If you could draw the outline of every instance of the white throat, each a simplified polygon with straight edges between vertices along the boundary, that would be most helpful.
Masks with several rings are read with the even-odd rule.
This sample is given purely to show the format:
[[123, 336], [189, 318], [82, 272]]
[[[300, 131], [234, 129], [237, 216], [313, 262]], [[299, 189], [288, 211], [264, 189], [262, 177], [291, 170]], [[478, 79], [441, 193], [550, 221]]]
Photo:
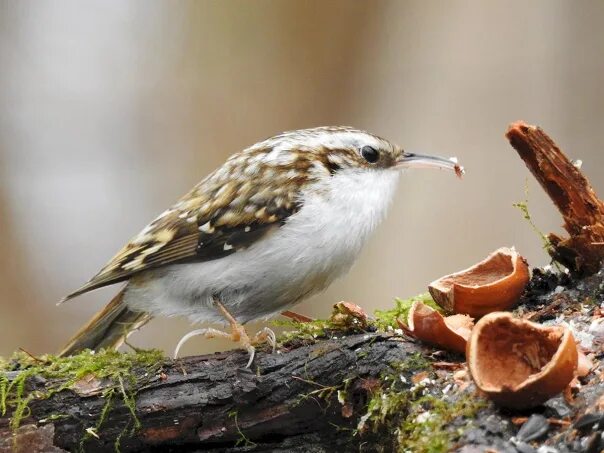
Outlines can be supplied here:
[[384, 218], [393, 199], [399, 180], [400, 172], [394, 169], [373, 171], [361, 170], [342, 170], [332, 177], [327, 183], [328, 187], [326, 196], [320, 195], [321, 200], [316, 200], [311, 197], [305, 201], [304, 208], [317, 209], [316, 216], [323, 219], [315, 219], [317, 230], [327, 229], [336, 235], [347, 237], [347, 246], [353, 245], [362, 246], [370, 234]]
[[356, 170], [342, 170], [328, 180], [318, 184], [316, 190], [308, 191], [303, 201], [302, 209], [290, 218], [282, 229], [283, 234], [293, 240], [299, 241], [302, 237], [307, 245], [306, 250], [298, 250], [302, 255], [308, 254], [316, 266], [337, 267], [334, 271], [337, 277], [347, 271], [374, 229], [384, 219], [397, 187], [400, 173], [395, 170], [362, 171]]

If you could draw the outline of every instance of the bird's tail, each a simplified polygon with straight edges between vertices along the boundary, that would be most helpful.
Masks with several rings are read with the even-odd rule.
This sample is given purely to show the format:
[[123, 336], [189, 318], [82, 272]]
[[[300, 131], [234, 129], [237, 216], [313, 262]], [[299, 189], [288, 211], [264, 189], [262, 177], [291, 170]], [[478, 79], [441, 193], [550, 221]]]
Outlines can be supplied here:
[[85, 349], [97, 350], [103, 348], [118, 348], [125, 340], [129, 333], [141, 327], [151, 319], [151, 315], [144, 312], [136, 312], [129, 310], [123, 300], [125, 289], [122, 289], [113, 299], [70, 339], [59, 354], [61, 356], [67, 356], [75, 354]]

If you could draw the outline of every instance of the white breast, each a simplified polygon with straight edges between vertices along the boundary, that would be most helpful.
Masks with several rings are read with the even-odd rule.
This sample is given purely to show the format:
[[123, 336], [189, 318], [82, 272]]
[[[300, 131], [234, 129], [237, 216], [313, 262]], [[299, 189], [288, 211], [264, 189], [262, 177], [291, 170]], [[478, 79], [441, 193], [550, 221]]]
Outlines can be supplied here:
[[349, 269], [370, 234], [385, 215], [396, 188], [399, 172], [391, 170], [342, 171], [308, 192], [302, 202], [302, 208], [280, 228], [248, 249], [213, 261], [169, 266], [159, 273], [142, 289], [133, 287], [128, 291], [126, 299], [131, 308], [156, 314], [188, 316], [192, 321], [223, 321], [212, 305], [212, 295], [217, 295], [223, 303], [240, 322], [267, 317], [286, 308], [323, 289]]

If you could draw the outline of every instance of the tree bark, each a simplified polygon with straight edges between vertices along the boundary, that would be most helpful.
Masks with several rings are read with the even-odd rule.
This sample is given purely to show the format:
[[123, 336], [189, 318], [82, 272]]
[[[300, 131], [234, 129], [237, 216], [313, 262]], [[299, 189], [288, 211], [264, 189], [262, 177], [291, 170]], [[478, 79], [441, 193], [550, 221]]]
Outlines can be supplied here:
[[[255, 444], [254, 451], [333, 451], [355, 444], [352, 432], [365, 403], [370, 386], [365, 383], [380, 379], [380, 374], [393, 364], [403, 362], [412, 354], [421, 350], [421, 346], [387, 334], [363, 333], [338, 339], [326, 340], [280, 353], [259, 353], [251, 369], [245, 369], [247, 353], [240, 351], [165, 361], [162, 373], [136, 392], [136, 413], [142, 427], [130, 434], [133, 421], [128, 408], [118, 398], [106, 421], [98, 430], [99, 440], [90, 435], [82, 442], [86, 429], [95, 426], [106, 401], [98, 392], [87, 398], [70, 391], [63, 391], [45, 400], [40, 400], [31, 404], [32, 416], [24, 420], [24, 424], [37, 424], [55, 414], [67, 414], [68, 418], [52, 421], [53, 446], [74, 452], [83, 446], [86, 452], [109, 452], [120, 435], [120, 451], [170, 451], [168, 447], [180, 452], [209, 451], [247, 451]], [[349, 400], [355, 403], [350, 409], [357, 415], [342, 414], [342, 406], [337, 400], [337, 392], [349, 380], [353, 382], [347, 390]], [[0, 437], [10, 438], [9, 417], [0, 418]], [[21, 451], [32, 451], [26, 439], [31, 437], [32, 426], [28, 426]], [[44, 380], [32, 383], [32, 389], [44, 386]]]

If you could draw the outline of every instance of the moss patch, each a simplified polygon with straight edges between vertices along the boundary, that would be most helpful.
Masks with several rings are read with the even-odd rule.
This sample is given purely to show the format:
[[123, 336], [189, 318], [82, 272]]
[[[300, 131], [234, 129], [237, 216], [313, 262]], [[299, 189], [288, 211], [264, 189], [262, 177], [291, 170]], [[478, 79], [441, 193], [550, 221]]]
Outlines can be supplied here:
[[464, 394], [451, 403], [435, 396], [429, 395], [417, 398], [408, 409], [408, 413], [401, 422], [398, 432], [397, 441], [399, 445], [399, 451], [424, 452], [445, 452], [450, 450], [454, 441], [460, 438], [470, 422], [468, 418], [473, 417], [479, 409], [486, 407], [486, 403], [476, 399], [470, 395]]
[[[83, 440], [94, 435], [106, 419], [112, 407], [115, 397], [119, 397], [132, 415], [132, 426], [136, 427], [140, 426], [135, 411], [135, 390], [141, 383], [135, 376], [134, 372], [139, 371], [138, 375], [146, 375], [145, 379], [152, 379], [159, 371], [164, 361], [162, 352], [157, 350], [141, 351], [134, 353], [122, 353], [111, 350], [102, 350], [96, 353], [86, 350], [77, 355], [69, 357], [58, 357], [50, 355], [34, 357], [22, 352], [15, 353], [10, 359], [0, 359], [0, 414], [11, 413], [11, 428], [15, 431], [20, 425], [22, 420], [29, 415], [29, 403], [36, 399], [46, 399], [58, 392], [68, 389], [102, 393], [107, 401], [95, 426], [88, 428]], [[43, 384], [32, 384], [31, 380], [35, 375], [44, 378]], [[50, 416], [47, 421], [56, 417]]]
[[[442, 392], [442, 382], [437, 382], [434, 373], [424, 373], [432, 367], [426, 366], [427, 360], [419, 355], [394, 366], [392, 372], [381, 377], [382, 386], [371, 395], [366, 412], [359, 422], [358, 431], [362, 436], [369, 433], [378, 434], [382, 432], [395, 434], [392, 445], [384, 446], [384, 451], [428, 453], [438, 453], [450, 451], [455, 441], [460, 438], [471, 422], [471, 418], [482, 408], [487, 406], [485, 402], [468, 393]], [[407, 377], [410, 370], [412, 375], [414, 370], [420, 370], [426, 375], [420, 382], [414, 383]]]
[[[449, 451], [469, 426], [478, 411], [487, 405], [485, 401], [468, 393], [460, 392], [453, 383], [452, 372], [446, 378], [441, 371], [440, 378], [432, 368], [432, 362], [419, 353], [409, 355], [403, 362], [390, 365], [390, 369], [379, 377], [379, 388], [371, 391], [365, 411], [353, 433], [362, 442], [368, 442], [382, 448], [383, 452], [439, 453]], [[352, 330], [327, 320], [316, 320], [311, 322], [280, 321], [275, 324], [293, 329], [280, 335], [280, 344], [298, 345], [302, 342], [313, 342], [317, 339], [339, 336]], [[434, 301], [428, 292], [408, 299], [396, 299], [394, 308], [387, 310], [376, 310], [375, 319], [368, 322], [366, 330], [390, 331], [399, 328], [397, 319], [405, 323], [413, 302], [420, 301], [438, 311], [444, 311]], [[335, 386], [325, 386], [309, 381], [305, 382], [318, 387], [309, 393], [301, 396], [301, 400], [314, 397], [319, 401], [330, 401], [336, 392], [343, 411], [348, 410], [350, 405], [347, 385]], [[385, 438], [393, 440], [391, 445], [381, 445]]]
[[302, 343], [313, 343], [316, 339], [323, 338], [333, 338], [343, 333], [350, 334], [376, 330], [375, 324], [368, 319], [362, 308], [351, 303], [343, 302], [334, 304], [331, 316], [326, 320], [315, 320], [307, 322], [301, 322], [293, 320], [279, 320], [273, 321], [273, 325], [287, 328], [287, 330], [280, 335], [278, 340], [279, 346], [298, 346]]
[[276, 326], [283, 327], [287, 329], [279, 335], [278, 342], [279, 346], [287, 345], [295, 342], [311, 343], [320, 338], [329, 338], [336, 327], [327, 320], [316, 320], [308, 322], [302, 322], [291, 320], [276, 320], [271, 323]]
[[334, 322], [334, 314], [329, 320], [315, 320], [308, 322], [302, 322], [291, 320], [276, 320], [272, 322], [273, 325], [287, 328], [279, 335], [278, 342], [279, 346], [289, 345], [294, 346], [311, 343], [318, 339], [331, 338], [335, 336], [339, 336], [343, 333], [348, 334], [379, 330], [386, 331], [399, 328], [397, 318], [406, 324], [408, 314], [414, 302], [418, 300], [442, 313], [442, 308], [436, 304], [428, 292], [406, 299], [396, 298], [394, 308], [387, 310], [375, 310], [375, 319], [368, 320], [364, 325], [352, 323], [344, 326], [341, 322]]
[[378, 329], [384, 330], [388, 330], [388, 328], [398, 328], [397, 318], [398, 319], [406, 324], [409, 312], [414, 302], [420, 301], [441, 313], [443, 311], [441, 307], [436, 304], [429, 293], [424, 293], [408, 299], [395, 298], [395, 308], [388, 310], [376, 310], [375, 315], [376, 319], [375, 324]]

